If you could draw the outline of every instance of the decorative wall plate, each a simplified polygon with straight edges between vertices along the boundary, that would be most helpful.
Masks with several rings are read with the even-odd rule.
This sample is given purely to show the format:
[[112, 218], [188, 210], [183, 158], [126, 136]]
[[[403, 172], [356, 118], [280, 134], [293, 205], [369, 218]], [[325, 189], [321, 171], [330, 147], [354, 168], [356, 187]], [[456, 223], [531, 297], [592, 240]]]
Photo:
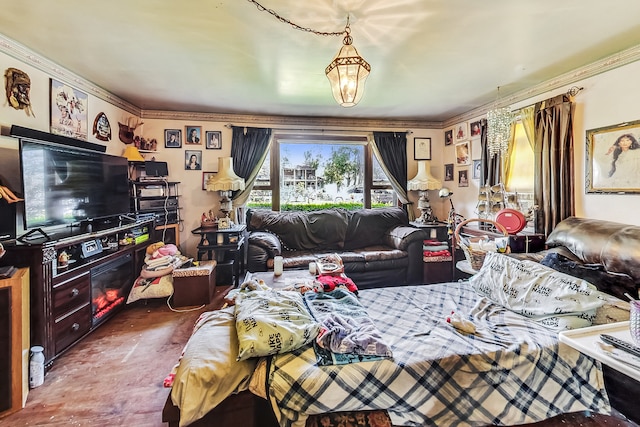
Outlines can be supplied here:
[[93, 125], [93, 133], [98, 140], [105, 141], [110, 141], [112, 136], [110, 123], [105, 113], [101, 112], [95, 117]]

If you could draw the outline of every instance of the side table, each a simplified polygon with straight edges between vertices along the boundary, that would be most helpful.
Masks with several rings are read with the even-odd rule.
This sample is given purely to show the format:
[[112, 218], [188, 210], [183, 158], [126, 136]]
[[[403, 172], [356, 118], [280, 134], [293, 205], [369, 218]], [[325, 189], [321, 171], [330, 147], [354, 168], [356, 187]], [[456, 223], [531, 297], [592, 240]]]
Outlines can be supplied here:
[[[200, 241], [197, 247], [197, 260], [200, 261], [206, 256], [208, 260], [217, 260], [216, 276], [218, 284], [232, 284], [238, 288], [240, 277], [244, 275], [247, 261], [246, 229], [246, 225], [242, 224], [237, 224], [232, 227], [227, 229], [209, 228], [200, 227], [193, 230], [191, 234], [200, 235]], [[227, 278], [230, 278], [230, 283], [225, 283]]]
[[423, 284], [429, 284], [447, 282], [453, 281], [454, 273], [453, 258], [451, 245], [449, 239], [447, 222], [422, 223], [414, 221], [409, 224], [414, 227], [427, 230], [429, 236], [429, 240], [436, 240], [440, 242], [445, 243], [449, 251], [449, 255], [427, 256], [426, 253], [430, 251], [427, 244], [428, 240], [425, 240], [423, 247]]

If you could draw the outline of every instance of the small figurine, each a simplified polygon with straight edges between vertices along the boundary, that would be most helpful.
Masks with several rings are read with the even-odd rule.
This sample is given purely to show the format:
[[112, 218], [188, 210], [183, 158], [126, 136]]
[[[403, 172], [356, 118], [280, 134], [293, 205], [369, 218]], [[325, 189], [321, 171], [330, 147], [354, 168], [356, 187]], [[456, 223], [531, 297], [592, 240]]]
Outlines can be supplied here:
[[69, 257], [65, 250], [63, 251], [59, 254], [58, 259], [58, 266], [61, 268], [66, 268], [68, 265], [69, 261]]

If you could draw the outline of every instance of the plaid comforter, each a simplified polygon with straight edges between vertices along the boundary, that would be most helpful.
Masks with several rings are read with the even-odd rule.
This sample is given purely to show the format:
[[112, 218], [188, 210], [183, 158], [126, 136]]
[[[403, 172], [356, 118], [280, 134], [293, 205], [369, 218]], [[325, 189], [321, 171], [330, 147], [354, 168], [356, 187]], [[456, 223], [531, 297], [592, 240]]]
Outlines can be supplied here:
[[[337, 411], [387, 409], [394, 425], [421, 426], [449, 426], [510, 425], [537, 421], [565, 412], [584, 410], [609, 413], [610, 408], [599, 363], [560, 343], [557, 334], [476, 295], [467, 282], [362, 290], [359, 298], [394, 353], [393, 359], [334, 366], [318, 366], [312, 346], [273, 357], [269, 374], [269, 397], [282, 426], [303, 426], [308, 415]], [[458, 331], [445, 321], [453, 311], [471, 319], [477, 327], [476, 335], [468, 335]]]

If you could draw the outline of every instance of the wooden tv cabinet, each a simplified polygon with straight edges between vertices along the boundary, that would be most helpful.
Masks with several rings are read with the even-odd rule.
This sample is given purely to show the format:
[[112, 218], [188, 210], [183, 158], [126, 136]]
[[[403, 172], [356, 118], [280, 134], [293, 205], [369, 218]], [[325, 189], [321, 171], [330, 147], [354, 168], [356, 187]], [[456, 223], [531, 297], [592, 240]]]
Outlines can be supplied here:
[[[86, 232], [74, 231], [62, 232], [48, 236], [38, 236], [34, 239], [18, 241], [13, 245], [4, 245], [8, 252], [2, 260], [3, 265], [12, 265], [30, 268], [30, 344], [44, 346], [45, 368], [50, 369], [54, 359], [91, 332], [124, 307], [129, 291], [143, 264], [146, 248], [155, 239], [154, 220], [123, 223], [117, 219], [113, 223], [106, 222], [94, 225], [92, 231]], [[66, 252], [70, 259], [66, 266], [59, 261], [61, 252]], [[112, 287], [109, 282], [118, 282], [120, 287]]]

